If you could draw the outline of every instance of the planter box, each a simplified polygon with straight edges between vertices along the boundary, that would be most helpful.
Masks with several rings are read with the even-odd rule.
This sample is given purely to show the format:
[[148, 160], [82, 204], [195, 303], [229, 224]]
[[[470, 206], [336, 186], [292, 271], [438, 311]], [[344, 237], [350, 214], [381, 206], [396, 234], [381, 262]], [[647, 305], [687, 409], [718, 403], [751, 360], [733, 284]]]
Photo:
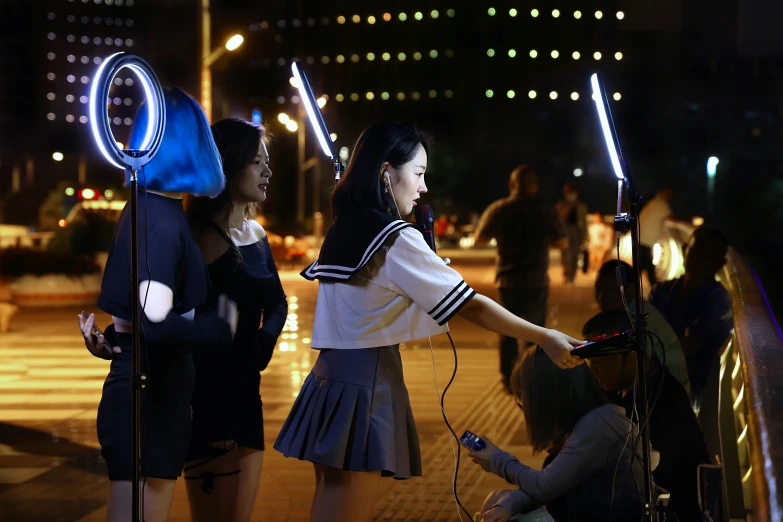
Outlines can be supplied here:
[[93, 274], [81, 276], [71, 276], [60, 274], [51, 274], [42, 276], [24, 275], [11, 283], [11, 297], [13, 302], [21, 306], [61, 306], [94, 305], [99, 295], [102, 276], [101, 274]]

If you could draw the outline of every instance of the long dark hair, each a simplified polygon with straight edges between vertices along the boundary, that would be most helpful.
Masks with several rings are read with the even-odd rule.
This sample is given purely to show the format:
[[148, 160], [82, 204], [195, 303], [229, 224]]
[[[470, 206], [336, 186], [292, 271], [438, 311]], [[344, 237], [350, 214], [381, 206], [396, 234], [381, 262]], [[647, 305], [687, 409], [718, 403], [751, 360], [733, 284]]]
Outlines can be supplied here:
[[383, 164], [387, 162], [396, 169], [413, 160], [420, 144], [429, 156], [429, 145], [427, 136], [410, 123], [388, 122], [379, 122], [364, 130], [358, 139], [343, 177], [336, 185], [332, 197], [332, 205], [335, 218], [342, 212], [357, 209], [371, 208], [390, 213], [394, 205], [393, 198], [384, 192], [379, 178]]
[[[232, 209], [231, 192], [232, 184], [236, 177], [244, 168], [252, 163], [262, 140], [266, 140], [266, 133], [264, 129], [242, 120], [229, 118], [218, 121], [210, 127], [222, 161], [223, 173], [225, 177], [225, 188], [220, 194], [213, 198], [200, 197], [189, 199], [186, 204], [188, 219], [195, 234], [202, 231], [213, 222], [227, 233], [229, 229], [228, 220]], [[245, 217], [254, 218], [258, 209], [258, 205], [250, 202], [245, 209]]]
[[560, 369], [553, 363], [540, 347], [526, 349], [511, 375], [511, 387], [514, 394], [521, 403], [529, 438], [535, 452], [540, 452], [557, 443], [561, 443], [572, 430], [579, 419], [593, 409], [606, 404], [608, 400], [595, 377], [585, 364], [569, 369]]

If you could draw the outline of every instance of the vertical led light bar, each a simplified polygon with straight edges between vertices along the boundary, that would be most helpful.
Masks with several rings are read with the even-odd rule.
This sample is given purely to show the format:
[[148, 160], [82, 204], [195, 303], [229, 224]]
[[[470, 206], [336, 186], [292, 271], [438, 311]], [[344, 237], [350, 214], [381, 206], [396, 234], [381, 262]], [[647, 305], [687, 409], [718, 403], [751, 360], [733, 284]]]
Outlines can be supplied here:
[[334, 152], [330, 138], [330, 134], [327, 128], [306, 75], [299, 60], [292, 62], [292, 70], [302, 101], [305, 105], [306, 111], [311, 125], [317, 137], [319, 143], [325, 155], [334, 161], [338, 157]]
[[620, 149], [613, 131], [613, 123], [611, 120], [611, 113], [608, 106], [608, 100], [597, 74], [592, 74], [591, 79], [593, 97], [598, 113], [602, 131], [614, 173], [618, 179], [623, 179], [626, 177], [624, 173]]

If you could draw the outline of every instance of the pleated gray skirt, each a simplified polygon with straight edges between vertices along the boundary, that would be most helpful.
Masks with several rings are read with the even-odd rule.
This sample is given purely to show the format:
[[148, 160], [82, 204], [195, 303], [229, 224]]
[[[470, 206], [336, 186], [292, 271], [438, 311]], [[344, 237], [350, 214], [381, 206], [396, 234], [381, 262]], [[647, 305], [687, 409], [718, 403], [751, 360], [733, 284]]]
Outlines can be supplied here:
[[383, 476], [405, 479], [422, 474], [419, 442], [408, 394], [404, 381], [399, 345], [378, 348], [321, 350], [314, 367], [304, 382], [300, 392], [274, 444], [274, 448], [286, 456], [347, 470], [364, 472], [381, 471]]

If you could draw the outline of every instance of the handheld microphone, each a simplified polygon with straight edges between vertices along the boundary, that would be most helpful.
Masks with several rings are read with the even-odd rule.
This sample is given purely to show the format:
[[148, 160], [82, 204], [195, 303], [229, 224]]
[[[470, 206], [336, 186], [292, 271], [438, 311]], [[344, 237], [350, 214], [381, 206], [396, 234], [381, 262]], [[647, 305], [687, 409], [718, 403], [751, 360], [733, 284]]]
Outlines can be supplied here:
[[429, 204], [421, 204], [416, 206], [415, 216], [415, 220], [423, 235], [426, 242], [433, 252], [436, 252], [435, 242], [433, 229], [434, 227], [434, 212]]

